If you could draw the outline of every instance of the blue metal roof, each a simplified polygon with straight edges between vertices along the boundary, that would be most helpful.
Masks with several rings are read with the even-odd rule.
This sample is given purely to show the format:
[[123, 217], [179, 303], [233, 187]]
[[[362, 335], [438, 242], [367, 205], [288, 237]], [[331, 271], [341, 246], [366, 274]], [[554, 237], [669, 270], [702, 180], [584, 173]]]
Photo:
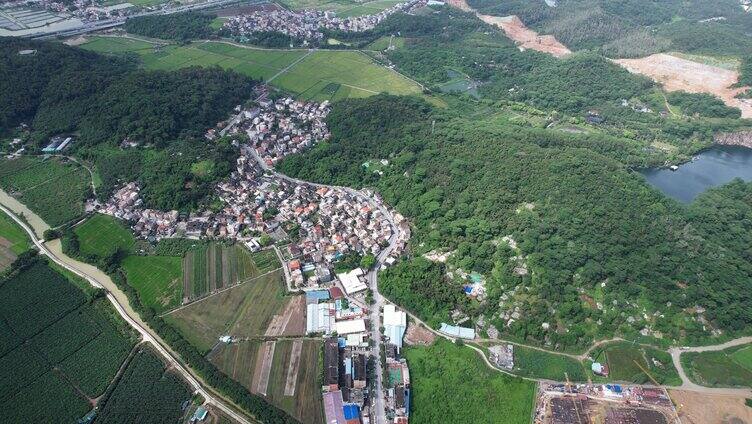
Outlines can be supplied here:
[[360, 412], [359, 413], [359, 408], [357, 405], [353, 404], [347, 404], [343, 405], [343, 410], [345, 417], [346, 420], [349, 420], [359, 418]]

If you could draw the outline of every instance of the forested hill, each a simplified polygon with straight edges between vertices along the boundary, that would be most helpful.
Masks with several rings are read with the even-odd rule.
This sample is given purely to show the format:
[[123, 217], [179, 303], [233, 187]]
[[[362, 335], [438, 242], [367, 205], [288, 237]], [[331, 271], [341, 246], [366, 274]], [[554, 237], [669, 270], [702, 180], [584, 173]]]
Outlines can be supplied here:
[[748, 33], [752, 25], [752, 14], [744, 12], [738, 0], [559, 0], [555, 8], [548, 7], [544, 1], [512, 0], [468, 0], [469, 5], [484, 14], [499, 16], [516, 15], [526, 24], [546, 34], [552, 34], [572, 50], [595, 49], [611, 57], [637, 57], [663, 51], [680, 51], [691, 53], [718, 55], [748, 55], [752, 53], [752, 40]]
[[[740, 183], [711, 192], [688, 210], [647, 185], [639, 174], [631, 173], [619, 159], [629, 156], [629, 148], [616, 139], [600, 138], [597, 143], [589, 137], [515, 125], [496, 125], [493, 121], [469, 119], [404, 98], [379, 96], [365, 100], [350, 100], [337, 105], [329, 118], [334, 138], [303, 155], [289, 157], [279, 169], [298, 178], [337, 183], [376, 186], [388, 201], [409, 217], [418, 230], [411, 241], [414, 259], [385, 274], [383, 292], [433, 323], [449, 319], [449, 312], [458, 307], [471, 317], [483, 316], [500, 330], [513, 337], [565, 346], [585, 345], [595, 338], [617, 335], [635, 337], [642, 327], [676, 340], [698, 340], [709, 335], [696, 315], [687, 312], [696, 305], [706, 308], [704, 318], [725, 331], [741, 331], [752, 326], [752, 264], [745, 241], [752, 236], [752, 228], [731, 218], [752, 211], [751, 185]], [[447, 267], [478, 272], [486, 278], [489, 297], [482, 305], [452, 294], [460, 291], [459, 282], [424, 277], [445, 270], [443, 264], [427, 264], [417, 256], [435, 249], [453, 253]], [[382, 176], [367, 171], [359, 164], [381, 158], [390, 160]], [[525, 313], [511, 324], [501, 317], [517, 308]], [[378, 122], [389, 122], [386, 138], [377, 125], [353, 125], [357, 122]], [[521, 276], [513, 270], [521, 266], [519, 257], [531, 271]], [[511, 235], [519, 251], [500, 240]], [[727, 238], [724, 228], [737, 236]], [[559, 331], [544, 329], [543, 322]]]
[[[228, 175], [238, 154], [226, 140], [209, 144], [202, 138], [206, 130], [227, 117], [235, 106], [249, 100], [255, 81], [237, 73], [217, 68], [188, 68], [169, 72], [140, 70], [135, 62], [121, 58], [99, 55], [57, 43], [5, 38], [0, 41], [0, 134], [10, 134], [21, 122], [30, 125], [30, 133], [25, 135], [39, 148], [44, 147], [52, 135], [75, 132], [79, 135], [72, 147], [78, 156], [94, 162], [104, 183], [98, 194], [106, 197], [120, 182], [139, 181], [143, 188], [145, 201], [152, 207], [163, 209], [188, 209], [203, 201], [214, 181]], [[197, 162], [211, 163], [209, 174], [195, 176], [190, 167]], [[18, 55], [24, 48], [38, 51], [31, 55]], [[120, 146], [125, 140], [133, 147], [126, 151]]]

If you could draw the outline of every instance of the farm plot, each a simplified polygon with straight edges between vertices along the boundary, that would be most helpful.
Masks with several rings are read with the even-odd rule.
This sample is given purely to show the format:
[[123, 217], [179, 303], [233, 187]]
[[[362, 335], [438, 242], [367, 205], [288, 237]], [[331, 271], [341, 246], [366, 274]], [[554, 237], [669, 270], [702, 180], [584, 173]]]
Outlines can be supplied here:
[[13, 405], [12, 411], [4, 414], [6, 420], [11, 413], [10, 422], [72, 422], [86, 413], [105, 390], [135, 343], [135, 337], [123, 322], [114, 322], [114, 313], [106, 299], [89, 300], [65, 278], [40, 261], [30, 267], [8, 277], [0, 283], [0, 381], [0, 402]]
[[548, 379], [558, 381], [565, 381], [565, 373], [570, 380], [582, 382], [587, 381], [587, 376], [583, 364], [571, 357], [541, 351], [521, 346], [514, 346], [514, 373], [521, 376]]
[[217, 243], [210, 243], [201, 245], [187, 252], [183, 260], [183, 285], [185, 296], [189, 299], [195, 299], [214, 291], [231, 286], [277, 268], [276, 256], [272, 259], [268, 253], [258, 254], [252, 254], [246, 249], [238, 245], [225, 245]]
[[285, 295], [281, 271], [274, 272], [205, 298], [171, 312], [164, 316], [165, 320], [179, 330], [185, 338], [201, 350], [208, 351], [217, 341], [220, 336], [227, 334], [238, 337], [246, 337], [263, 336], [275, 314], [280, 313], [291, 298]]
[[78, 238], [80, 246], [80, 252], [85, 256], [106, 257], [118, 250], [129, 253], [135, 244], [135, 240], [130, 230], [121, 221], [114, 217], [108, 215], [96, 214], [81, 224], [75, 227], [74, 231]]
[[138, 291], [139, 298], [144, 305], [153, 309], [159, 313], [180, 305], [183, 297], [183, 291], [182, 280], [183, 274], [181, 258], [168, 256], [128, 256], [122, 263], [128, 284]]
[[46, 222], [53, 227], [69, 222], [83, 214], [83, 203], [90, 190], [90, 178], [88, 173], [78, 165], [66, 162], [57, 158], [51, 158], [47, 160], [41, 160], [34, 158], [19, 158], [0, 161], [0, 188], [12, 195], [39, 215]]
[[[324, 421], [321, 391], [319, 380], [321, 365], [319, 361], [319, 353], [321, 349], [321, 340], [281, 340], [276, 342], [251, 341], [221, 346], [210, 355], [210, 360], [223, 372], [243, 385], [254, 393], [261, 394], [274, 405], [283, 409], [304, 423], [317, 424]], [[258, 389], [263, 385], [263, 390]]]
[[[619, 342], [606, 345], [595, 350], [592, 354], [593, 359], [598, 362], [607, 363], [609, 368], [609, 381], [622, 381], [640, 384], [650, 383], [652, 379], [643, 371], [647, 369], [651, 376], [660, 383], [666, 385], [681, 385], [681, 380], [674, 366], [670, 355], [666, 352], [656, 349], [624, 342]], [[589, 369], [590, 363], [586, 363]]]
[[101, 409], [96, 418], [96, 423], [122, 423], [126, 422], [141, 423], [157, 423], [178, 422], [183, 413], [181, 407], [182, 403], [191, 398], [191, 390], [177, 375], [167, 369], [159, 358], [147, 348], [142, 348], [132, 359], [113, 391], [107, 396]]
[[5, 269], [16, 259], [17, 255], [25, 251], [30, 247], [30, 243], [26, 233], [10, 217], [3, 213], [0, 213], [0, 271]]
[[695, 353], [697, 352], [688, 352], [681, 355], [682, 363], [689, 377], [698, 384], [713, 387], [752, 387], [752, 364], [750, 356], [752, 352], [752, 345], [727, 349], [722, 351]]

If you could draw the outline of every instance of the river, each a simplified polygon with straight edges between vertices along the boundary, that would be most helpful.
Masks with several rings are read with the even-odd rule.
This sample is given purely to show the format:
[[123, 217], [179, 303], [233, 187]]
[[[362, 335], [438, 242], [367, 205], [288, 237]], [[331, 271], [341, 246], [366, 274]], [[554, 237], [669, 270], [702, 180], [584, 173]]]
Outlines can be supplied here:
[[645, 177], [648, 183], [662, 191], [666, 195], [684, 203], [690, 203], [700, 194], [710, 188], [725, 184], [736, 178], [740, 178], [746, 181], [752, 181], [752, 149], [738, 146], [726, 146], [716, 145], [697, 154], [693, 161], [680, 165], [678, 169], [674, 171], [666, 168], [652, 168], [640, 170], [641, 174]]

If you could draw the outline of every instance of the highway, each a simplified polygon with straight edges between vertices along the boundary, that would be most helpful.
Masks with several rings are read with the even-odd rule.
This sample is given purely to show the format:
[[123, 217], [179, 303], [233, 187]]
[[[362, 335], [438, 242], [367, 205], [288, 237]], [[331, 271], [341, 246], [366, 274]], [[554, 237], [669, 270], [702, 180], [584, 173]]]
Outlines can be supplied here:
[[168, 363], [175, 370], [187, 381], [196, 393], [201, 395], [205, 400], [205, 404], [211, 405], [241, 424], [252, 424], [256, 421], [251, 421], [221, 400], [208, 390], [202, 384], [177, 357], [172, 351], [165, 347], [164, 343], [131, 309], [129, 305], [122, 305], [120, 298], [125, 298], [124, 294], [120, 293], [116, 298], [112, 291], [118, 289], [111, 283], [104, 284], [88, 273], [80, 269], [74, 261], [61, 258], [51, 250], [47, 246], [42, 240], [38, 239], [33, 229], [8, 208], [0, 204], [0, 209], [14, 220], [29, 236], [34, 244], [39, 250], [41, 254], [45, 255], [52, 261], [64, 268], [89, 282], [93, 287], [104, 290], [107, 298], [121, 317], [132, 327], [138, 331], [143, 340], [153, 345], [155, 349]]

